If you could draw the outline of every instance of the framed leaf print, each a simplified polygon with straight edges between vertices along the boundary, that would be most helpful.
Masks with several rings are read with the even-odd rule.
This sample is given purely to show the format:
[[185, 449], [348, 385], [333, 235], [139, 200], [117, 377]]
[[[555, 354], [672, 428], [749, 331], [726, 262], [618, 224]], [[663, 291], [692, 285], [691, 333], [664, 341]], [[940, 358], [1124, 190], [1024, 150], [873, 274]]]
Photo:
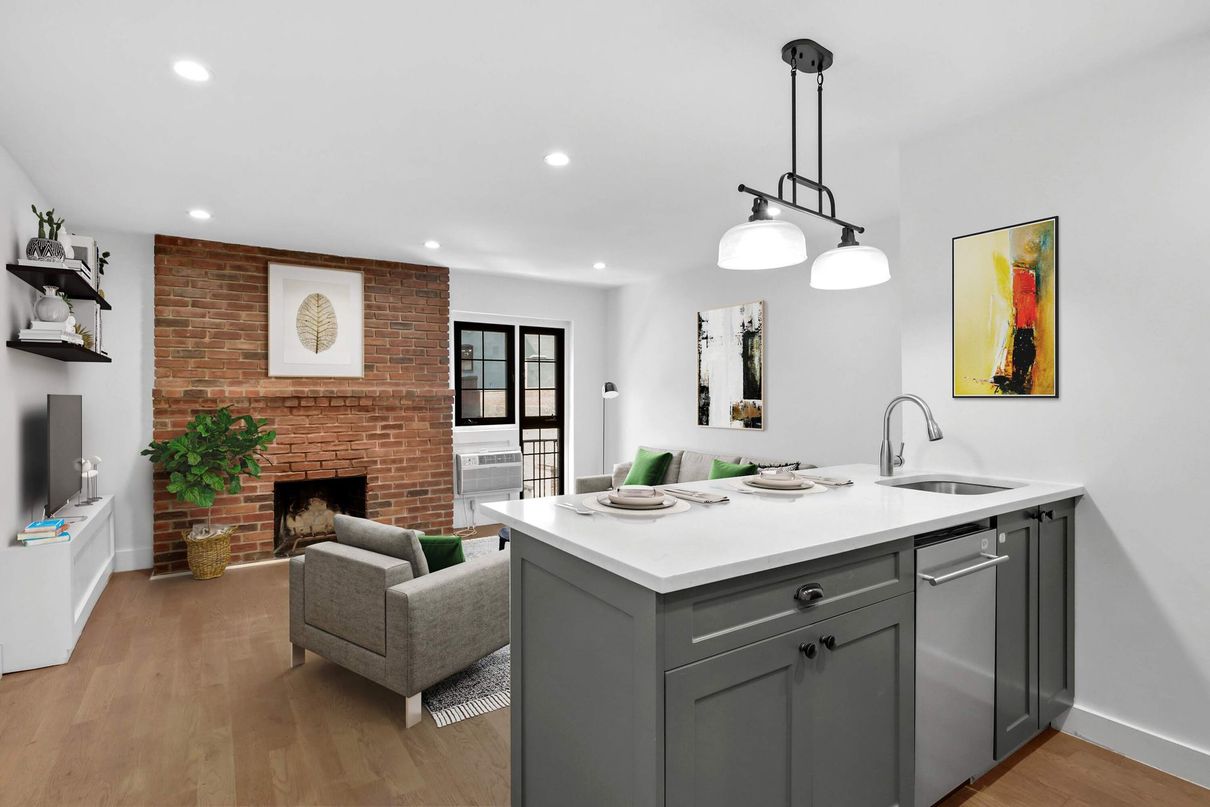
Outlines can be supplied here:
[[269, 268], [269, 375], [292, 377], [363, 377], [363, 280], [360, 272], [355, 271], [272, 264]]

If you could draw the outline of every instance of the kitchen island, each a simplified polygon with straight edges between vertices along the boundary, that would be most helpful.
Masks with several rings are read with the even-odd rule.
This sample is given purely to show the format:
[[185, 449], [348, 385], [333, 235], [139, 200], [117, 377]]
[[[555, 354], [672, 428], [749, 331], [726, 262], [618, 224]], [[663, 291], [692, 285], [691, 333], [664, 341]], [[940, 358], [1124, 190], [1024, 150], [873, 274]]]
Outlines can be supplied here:
[[[1041, 718], [1071, 703], [1072, 502], [1084, 492], [1080, 485], [1009, 480], [969, 479], [1004, 489], [980, 495], [953, 495], [886, 485], [964, 475], [909, 473], [883, 480], [872, 465], [821, 468], [812, 474], [853, 479], [853, 485], [801, 496], [739, 493], [728, 479], [675, 486], [728, 494], [730, 501], [667, 514], [580, 514], [557, 505], [583, 496], [533, 499], [487, 505], [512, 531], [512, 778], [514, 805], [911, 804], [914, 778], [915, 536], [967, 524], [998, 530], [1001, 551], [1013, 547], [1012, 560], [999, 568], [1002, 580], [1021, 580], [1022, 591], [997, 591], [996, 760], [1046, 725]], [[1046, 576], [1039, 572], [1045, 535], [1062, 549]], [[1064, 589], [1043, 597], [1041, 579]], [[1038, 671], [1049, 671], [1045, 688]]]

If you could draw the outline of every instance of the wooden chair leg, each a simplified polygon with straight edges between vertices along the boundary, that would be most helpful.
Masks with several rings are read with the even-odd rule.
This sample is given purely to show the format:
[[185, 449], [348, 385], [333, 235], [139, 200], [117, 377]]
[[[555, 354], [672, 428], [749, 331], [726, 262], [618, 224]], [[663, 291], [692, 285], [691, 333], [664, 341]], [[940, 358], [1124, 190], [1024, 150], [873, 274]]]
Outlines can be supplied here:
[[422, 693], [417, 693], [405, 698], [405, 728], [410, 728], [421, 722], [422, 716]]
[[292, 651], [291, 668], [303, 665], [305, 661], [305, 648], [299, 644], [292, 643]]

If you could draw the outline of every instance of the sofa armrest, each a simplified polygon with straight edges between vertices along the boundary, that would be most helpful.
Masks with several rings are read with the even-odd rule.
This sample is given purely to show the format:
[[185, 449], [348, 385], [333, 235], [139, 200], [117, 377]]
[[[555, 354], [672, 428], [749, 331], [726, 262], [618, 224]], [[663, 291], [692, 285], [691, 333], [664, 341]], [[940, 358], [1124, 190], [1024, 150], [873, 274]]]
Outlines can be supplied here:
[[578, 477], [575, 482], [575, 494], [583, 494], [609, 491], [612, 487], [612, 474], [601, 474], [581, 477]]
[[[388, 673], [393, 679], [406, 681], [404, 694], [410, 696], [463, 669], [509, 642], [509, 552], [502, 551], [437, 571], [392, 587], [387, 592], [387, 655]], [[403, 669], [390, 669], [401, 664]]]

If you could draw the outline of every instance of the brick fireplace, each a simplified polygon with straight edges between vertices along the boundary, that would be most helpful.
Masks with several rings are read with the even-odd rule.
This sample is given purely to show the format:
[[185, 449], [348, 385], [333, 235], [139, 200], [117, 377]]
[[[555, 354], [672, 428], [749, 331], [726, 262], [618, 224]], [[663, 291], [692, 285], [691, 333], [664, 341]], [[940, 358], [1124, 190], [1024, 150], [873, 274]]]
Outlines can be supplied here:
[[[266, 418], [278, 434], [260, 479], [249, 480], [241, 494], [221, 497], [214, 507], [214, 521], [241, 525], [232, 543], [232, 563], [273, 558], [279, 523], [275, 519], [275, 482], [364, 479], [364, 514], [370, 518], [432, 531], [449, 529], [452, 497], [452, 393], [449, 387], [448, 346], [449, 297], [447, 269], [159, 236], [155, 240], [155, 381], [153, 393], [154, 440], [179, 432], [198, 411], [229, 404], [236, 413]], [[365, 370], [363, 378], [269, 378], [267, 372], [267, 269], [269, 262], [357, 270], [363, 273], [365, 304]], [[166, 478], [156, 473], [154, 500], [154, 564], [157, 575], [187, 569], [182, 533], [205, 512], [184, 506], [165, 490]]]

